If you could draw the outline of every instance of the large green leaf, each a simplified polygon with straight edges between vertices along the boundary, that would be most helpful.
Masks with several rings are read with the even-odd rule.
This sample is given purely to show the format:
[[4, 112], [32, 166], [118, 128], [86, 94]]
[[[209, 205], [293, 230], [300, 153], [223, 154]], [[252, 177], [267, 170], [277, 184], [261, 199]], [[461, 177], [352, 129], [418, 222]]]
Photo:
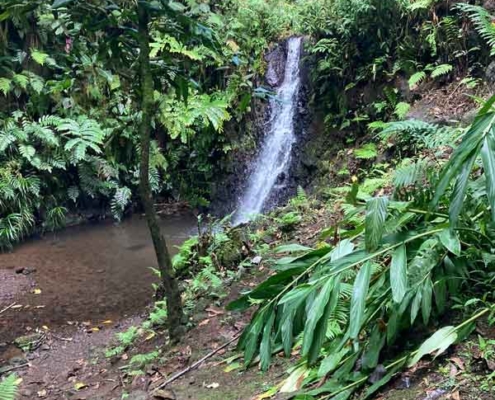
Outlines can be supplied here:
[[260, 346], [260, 364], [261, 370], [265, 371], [268, 369], [271, 362], [271, 348], [272, 350], [271, 344], [272, 336], [271, 336], [276, 314], [272, 307], [268, 311], [269, 314], [268, 319], [264, 327], [263, 332], [262, 338]]
[[393, 253], [390, 271], [390, 284], [392, 289], [392, 293], [394, 302], [399, 303], [402, 301], [407, 290], [407, 258], [406, 245], [402, 244], [401, 246], [397, 247]]
[[228, 310], [241, 310], [249, 308], [251, 305], [250, 299], [254, 299], [259, 300], [271, 298], [278, 294], [285, 289], [285, 285], [291, 281], [293, 277], [300, 274], [306, 268], [301, 267], [285, 270], [274, 275], [269, 278], [252, 291], [246, 294], [240, 298], [226, 305]]
[[313, 250], [312, 248], [295, 243], [292, 244], [284, 245], [282, 245], [277, 247], [274, 251], [277, 253], [284, 253], [303, 252], [307, 252]]
[[440, 231], [439, 237], [441, 242], [444, 247], [452, 253], [458, 256], [460, 255], [461, 251], [461, 245], [460, 241], [456, 232], [448, 228], [441, 232]]
[[366, 249], [369, 251], [373, 251], [380, 245], [384, 231], [387, 215], [388, 197], [376, 197], [367, 201], [366, 207], [365, 232]]
[[457, 224], [459, 216], [464, 204], [465, 195], [469, 180], [470, 175], [475, 161], [478, 156], [479, 151], [481, 147], [481, 143], [480, 143], [463, 165], [461, 171], [457, 177], [456, 181], [451, 197], [450, 205], [449, 209], [450, 223], [452, 227], [455, 227]]
[[335, 284], [334, 279], [331, 278], [326, 281], [311, 306], [306, 323], [303, 336], [302, 355], [306, 356], [309, 352], [314, 339], [315, 329], [317, 324], [324, 314], [330, 299]]
[[309, 351], [308, 358], [308, 362], [311, 366], [316, 362], [320, 354], [322, 346], [326, 337], [327, 330], [329, 319], [332, 314], [337, 307], [340, 295], [340, 276], [334, 277], [334, 287], [331, 296], [330, 300], [326, 306], [325, 311], [323, 315], [318, 322], [315, 328], [312, 342], [311, 347]]
[[435, 352], [435, 357], [439, 355], [444, 352], [447, 348], [455, 342], [457, 338], [457, 334], [454, 326], [448, 326], [441, 329], [436, 332], [428, 339], [423, 343], [413, 357], [409, 360], [408, 366], [411, 367], [417, 363], [422, 357], [428, 354]]
[[263, 328], [266, 314], [266, 308], [258, 312], [251, 323], [248, 327], [245, 332], [245, 336], [242, 341], [244, 348], [244, 363], [246, 367], [249, 366], [255, 355], [258, 349], [258, 345], [260, 336]]
[[424, 324], [427, 325], [431, 314], [432, 307], [433, 285], [431, 279], [427, 279], [423, 286], [422, 291], [421, 310]]
[[464, 137], [463, 141], [454, 152], [450, 160], [444, 167], [440, 176], [439, 182], [435, 190], [435, 194], [431, 203], [430, 207], [434, 208], [449, 186], [453, 178], [458, 175], [460, 170], [470, 159], [473, 155], [473, 153], [479, 146], [482, 142], [485, 136], [492, 127], [495, 120], [495, 113], [491, 112], [477, 117]]
[[493, 221], [495, 221], [495, 131], [494, 133], [495, 127], [492, 127], [489, 133], [485, 138], [481, 152], [486, 178], [487, 195], [491, 208]]
[[75, 1], [73, 0], [55, 0], [52, 5], [51, 7], [54, 9], [61, 8], [61, 7], [65, 7], [71, 3]]
[[357, 339], [362, 326], [365, 312], [366, 299], [369, 287], [371, 275], [371, 262], [366, 262], [359, 271], [354, 284], [351, 302], [349, 330], [350, 338], [353, 339]]

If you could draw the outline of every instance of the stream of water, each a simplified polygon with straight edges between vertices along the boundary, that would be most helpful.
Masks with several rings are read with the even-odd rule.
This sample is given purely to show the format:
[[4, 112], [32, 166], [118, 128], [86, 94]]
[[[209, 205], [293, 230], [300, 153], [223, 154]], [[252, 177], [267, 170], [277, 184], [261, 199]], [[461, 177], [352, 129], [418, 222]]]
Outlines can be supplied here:
[[282, 186], [284, 182], [284, 176], [287, 172], [290, 163], [292, 147], [296, 140], [294, 121], [301, 82], [299, 65], [301, 52], [302, 38], [289, 38], [284, 80], [282, 84], [277, 90], [276, 97], [270, 101], [271, 117], [268, 130], [260, 152], [253, 165], [246, 191], [239, 204], [238, 210], [234, 218], [234, 225], [246, 222], [254, 215], [261, 213], [266, 205], [267, 201], [277, 189], [277, 185]]

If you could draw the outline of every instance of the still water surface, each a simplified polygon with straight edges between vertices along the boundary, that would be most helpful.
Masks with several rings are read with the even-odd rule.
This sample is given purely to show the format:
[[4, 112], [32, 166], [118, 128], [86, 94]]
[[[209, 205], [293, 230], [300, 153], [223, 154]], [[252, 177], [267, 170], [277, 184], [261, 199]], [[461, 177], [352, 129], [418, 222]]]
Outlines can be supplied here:
[[[140, 216], [134, 216], [117, 225], [110, 221], [73, 227], [60, 232], [45, 235], [43, 239], [33, 239], [17, 247], [12, 253], [0, 254], [0, 271], [9, 274], [15, 280], [34, 280], [35, 286], [18, 291], [10, 301], [29, 307], [18, 310], [10, 310], [0, 316], [0, 342], [12, 341], [18, 335], [25, 333], [27, 326], [35, 328], [45, 325], [53, 329], [62, 326], [67, 326], [67, 321], [91, 321], [93, 325], [108, 319], [116, 320], [140, 311], [150, 302], [153, 291], [151, 285], [158, 280], [150, 268], [156, 266], [154, 251], [145, 219]], [[194, 215], [179, 215], [161, 219], [162, 232], [166, 237], [171, 253], [177, 252], [175, 246], [180, 245], [193, 231], [195, 224]], [[20, 267], [35, 268], [36, 272], [28, 276], [14, 276], [14, 271]], [[0, 293], [9, 289], [4, 285], [14, 285], [7, 280], [0, 283]], [[40, 294], [31, 293], [35, 289], [41, 290]]]

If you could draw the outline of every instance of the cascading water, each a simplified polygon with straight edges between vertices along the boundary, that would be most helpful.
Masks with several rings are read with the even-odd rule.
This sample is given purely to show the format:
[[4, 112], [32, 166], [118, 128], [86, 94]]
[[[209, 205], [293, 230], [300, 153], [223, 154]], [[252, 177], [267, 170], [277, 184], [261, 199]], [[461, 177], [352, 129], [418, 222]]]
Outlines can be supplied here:
[[288, 42], [288, 51], [283, 84], [277, 90], [277, 96], [271, 100], [271, 116], [269, 124], [269, 129], [265, 138], [261, 151], [255, 161], [246, 191], [239, 204], [237, 212], [234, 218], [234, 224], [239, 224], [248, 221], [252, 215], [261, 213], [267, 201], [276, 188], [277, 181], [286, 173], [290, 163], [292, 147], [296, 140], [294, 129], [294, 120], [301, 80], [299, 67], [302, 42], [302, 38], [291, 38]]

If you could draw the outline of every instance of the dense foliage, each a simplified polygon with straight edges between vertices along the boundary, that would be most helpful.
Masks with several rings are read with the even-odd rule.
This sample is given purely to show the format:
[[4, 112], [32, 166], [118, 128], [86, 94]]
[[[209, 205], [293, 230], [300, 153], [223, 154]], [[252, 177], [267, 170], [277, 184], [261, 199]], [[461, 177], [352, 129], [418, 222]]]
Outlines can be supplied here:
[[[133, 21], [131, 2], [102, 2], [56, 1], [52, 4], [45, 1], [8, 0], [2, 4], [0, 15], [2, 57], [0, 61], [0, 86], [2, 126], [0, 136], [1, 188], [0, 245], [6, 247], [29, 233], [40, 223], [49, 228], [63, 223], [66, 211], [90, 207], [104, 208], [110, 204], [115, 217], [119, 218], [136, 196], [139, 171], [139, 150], [137, 130], [141, 115], [138, 99], [140, 91], [135, 67], [139, 48], [132, 35]], [[151, 55], [155, 82], [154, 129], [150, 160], [150, 179], [154, 193], [188, 200], [194, 205], [207, 205], [209, 197], [210, 184], [221, 166], [224, 155], [236, 146], [222, 133], [224, 123], [232, 118], [240, 120], [249, 109], [252, 96], [256, 94], [254, 84], [255, 74], [264, 68], [262, 53], [269, 43], [288, 30], [291, 24], [286, 5], [279, 1], [268, 2], [251, 0], [246, 2], [226, 2], [218, 5], [192, 1], [182, 3], [171, 1], [162, 2], [169, 11], [151, 26]], [[278, 13], [269, 12], [274, 5]]]

